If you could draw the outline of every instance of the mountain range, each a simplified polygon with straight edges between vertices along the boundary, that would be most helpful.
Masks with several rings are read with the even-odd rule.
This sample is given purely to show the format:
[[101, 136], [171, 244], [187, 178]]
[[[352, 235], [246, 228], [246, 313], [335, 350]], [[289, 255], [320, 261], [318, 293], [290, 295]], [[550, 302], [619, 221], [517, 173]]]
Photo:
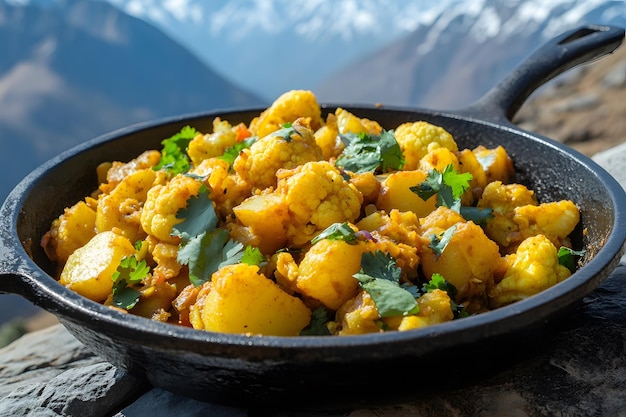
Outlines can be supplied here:
[[126, 12], [153, 24], [187, 47], [212, 68], [232, 81], [270, 101], [283, 92], [295, 88], [311, 88], [322, 101], [376, 103], [442, 108], [455, 108], [465, 106], [484, 93], [541, 43], [562, 32], [587, 23], [626, 26], [626, 2], [601, 0], [424, 0], [403, 1], [383, 0], [280, 0], [268, 1], [246, 0], [183, 0], [162, 2], [157, 0], [108, 0]]
[[4, 51], [0, 56], [0, 163], [6, 173], [0, 194], [4, 196], [13, 184], [46, 159], [82, 141], [127, 125], [151, 119], [214, 108], [260, 105], [263, 100], [226, 80], [205, 65], [194, 55], [149, 24], [128, 15], [106, 2], [67, 1], [46, 7], [38, 4], [14, 5], [0, 1], [0, 41]]

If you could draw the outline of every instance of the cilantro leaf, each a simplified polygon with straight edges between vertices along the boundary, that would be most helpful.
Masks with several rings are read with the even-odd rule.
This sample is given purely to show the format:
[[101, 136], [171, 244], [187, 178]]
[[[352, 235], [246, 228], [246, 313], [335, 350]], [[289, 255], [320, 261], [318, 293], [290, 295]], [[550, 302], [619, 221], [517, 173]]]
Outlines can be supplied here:
[[113, 285], [113, 289], [112, 294], [113, 295], [111, 303], [113, 306], [127, 310], [131, 309], [139, 302], [141, 293], [137, 290], [128, 286], [128, 283], [123, 279], [118, 281]]
[[381, 166], [382, 172], [387, 172], [391, 170], [400, 170], [405, 164], [405, 160], [400, 147], [394, 135], [393, 131], [383, 131], [380, 136], [379, 143]]
[[472, 221], [478, 225], [483, 226], [486, 224], [486, 220], [493, 217], [493, 208], [480, 208], [476, 207], [460, 206], [460, 213], [465, 220]]
[[364, 133], [357, 134], [353, 133], [340, 134], [341, 140], [347, 145], [336, 161], [337, 166], [356, 173], [373, 172], [377, 171], [386, 172], [393, 170], [399, 170], [404, 166], [405, 160], [400, 147], [395, 138], [393, 131], [384, 131], [379, 135], [368, 135]]
[[330, 332], [326, 324], [330, 319], [330, 315], [328, 311], [325, 307], [321, 306], [316, 308], [312, 311], [311, 320], [308, 326], [303, 329], [300, 333], [300, 336], [321, 336], [330, 335]]
[[292, 140], [291, 135], [295, 134], [299, 134], [297, 130], [293, 127], [291, 123], [286, 123], [282, 125], [282, 128], [272, 133], [271, 132], [271, 136], [284, 139], [285, 141], [289, 142]]
[[445, 167], [443, 173], [436, 170], [429, 170], [427, 177], [422, 183], [409, 188], [425, 201], [437, 193], [437, 206], [442, 206], [447, 207], [459, 212], [461, 207], [460, 200], [465, 191], [469, 188], [469, 184], [473, 176], [468, 173], [459, 173], [454, 169], [453, 165], [450, 164]]
[[438, 273], [434, 273], [431, 277], [431, 280], [427, 283], [423, 284], [422, 289], [424, 293], [430, 292], [437, 289], [447, 292], [450, 297], [452, 298], [456, 295], [457, 291], [456, 287], [446, 281], [442, 275]]
[[452, 237], [456, 230], [456, 225], [453, 225], [441, 234], [440, 237], [434, 234], [430, 235], [430, 242], [429, 246], [437, 256], [441, 255], [450, 241]]
[[573, 273], [576, 271], [577, 264], [578, 258], [585, 255], [586, 251], [584, 250], [578, 251], [562, 246], [558, 249], [558, 258], [559, 264], [566, 267]]
[[158, 164], [152, 168], [156, 170], [164, 169], [175, 175], [181, 173], [187, 172], [190, 167], [190, 161], [187, 152], [188, 145], [195, 136], [200, 133], [190, 126], [185, 126], [177, 133], [171, 137], [162, 141], [163, 148], [161, 152], [161, 158]]
[[243, 255], [240, 261], [241, 263], [245, 263], [249, 265], [264, 265], [267, 261], [266, 257], [262, 254], [259, 248], [253, 247], [249, 245], [245, 247]]
[[205, 232], [199, 235], [193, 237], [185, 244], [180, 247], [177, 257], [178, 262], [184, 265], [188, 265], [190, 282], [195, 286], [199, 286], [210, 280], [211, 275], [219, 269], [226, 258], [225, 252], [232, 248], [226, 246], [229, 236], [228, 231], [221, 229], [217, 229], [212, 232]]
[[311, 240], [311, 244], [314, 244], [324, 239], [335, 240], [342, 240], [348, 243], [356, 243], [357, 235], [355, 231], [351, 227], [347, 221], [343, 223], [335, 223], [331, 225], [324, 230], [318, 235]]
[[240, 263], [245, 263], [249, 265], [260, 265], [267, 261], [266, 259], [258, 248], [254, 247], [248, 245], [244, 247], [242, 243], [230, 240], [224, 245], [222, 252], [223, 254], [223, 261], [219, 264], [218, 269], [228, 265]]
[[145, 260], [137, 261], [135, 255], [122, 258], [118, 267], [111, 277], [114, 282], [112, 296], [112, 305], [129, 310], [135, 306], [139, 300], [140, 296], [140, 292], [131, 287], [139, 283], [148, 276], [150, 269]]
[[420, 310], [413, 294], [400, 286], [399, 281], [401, 274], [400, 268], [396, 267], [396, 262], [391, 256], [380, 251], [373, 253], [367, 252], [362, 255], [360, 271], [353, 276], [359, 281], [360, 286], [371, 296], [376, 306], [381, 317], [387, 317], [411, 314], [415, 314]]
[[470, 181], [474, 178], [470, 173], [461, 173], [457, 172], [451, 164], [446, 166], [444, 170], [441, 174], [443, 178], [442, 183], [451, 188], [453, 198], [460, 199], [464, 193], [470, 186]]
[[209, 197], [209, 190], [203, 186], [197, 196], [191, 196], [187, 202], [187, 207], [179, 210], [176, 215], [176, 219], [183, 219], [183, 221], [172, 228], [172, 235], [181, 237], [184, 243], [194, 237], [202, 234], [207, 231], [212, 231], [217, 225], [218, 219], [214, 209], [212, 201]]
[[226, 149], [224, 153], [217, 158], [227, 161], [231, 168], [236, 158], [240, 153], [240, 152], [249, 147], [258, 140], [259, 137], [253, 136], [243, 139], [242, 141], [238, 142], [234, 145]]
[[195, 286], [199, 286], [210, 280], [213, 273], [225, 266], [240, 263], [246, 263], [250, 265], [260, 265], [265, 261], [265, 257], [259, 252], [258, 248], [253, 248], [249, 246], [245, 247], [242, 243], [230, 240], [228, 231], [224, 229], [216, 229], [213, 231], [208, 231], [192, 238], [185, 244], [181, 245], [178, 253], [177, 260], [183, 265], [188, 265], [190, 282]]

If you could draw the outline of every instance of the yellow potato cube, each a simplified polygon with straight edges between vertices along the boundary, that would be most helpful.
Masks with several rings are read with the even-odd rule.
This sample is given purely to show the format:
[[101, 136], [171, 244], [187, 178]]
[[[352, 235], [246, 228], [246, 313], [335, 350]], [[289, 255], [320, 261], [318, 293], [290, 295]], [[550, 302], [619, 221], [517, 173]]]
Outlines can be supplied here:
[[[430, 278], [435, 273], [441, 274], [445, 280], [457, 287], [457, 299], [462, 300], [470, 297], [483, 295], [485, 291], [493, 282], [494, 272], [501, 259], [498, 245], [487, 237], [481, 227], [471, 222], [461, 222], [456, 224], [456, 229], [449, 242], [441, 254], [437, 255], [428, 244], [423, 245], [421, 253], [421, 264], [426, 277]], [[430, 241], [430, 235], [423, 235], [424, 241]]]
[[212, 275], [212, 288], [204, 300], [204, 307], [202, 313], [202, 321], [205, 330], [210, 331], [229, 333], [244, 333], [283, 336], [297, 336], [310, 322], [311, 312], [299, 298], [287, 294], [271, 280], [258, 273], [259, 267], [245, 264], [228, 265]]
[[112, 231], [106, 231], [96, 235], [84, 246], [71, 254], [60, 276], [60, 283], [75, 292], [94, 301], [101, 302], [105, 301], [112, 291], [113, 283], [112, 276], [122, 259], [135, 253], [135, 249], [128, 239]]
[[54, 221], [51, 230], [44, 235], [42, 240], [42, 244], [49, 258], [63, 264], [75, 250], [85, 245], [95, 234], [96, 212], [85, 202], [82, 201], [69, 208], [65, 209], [64, 214]]
[[389, 213], [393, 209], [397, 209], [401, 211], [412, 211], [420, 218], [426, 216], [436, 208], [436, 196], [431, 197], [425, 201], [409, 188], [420, 184], [426, 179], [427, 175], [426, 171], [417, 170], [412, 171], [400, 171], [389, 174], [382, 182], [380, 194], [376, 202], [376, 207]]
[[259, 249], [265, 254], [271, 254], [282, 247], [287, 240], [286, 225], [289, 220], [289, 215], [288, 206], [280, 195], [271, 193], [268, 193], [251, 196], [233, 209], [234, 214], [243, 225], [249, 227], [251, 233], [259, 238]]
[[327, 307], [333, 310], [337, 309], [348, 300], [356, 296], [358, 292], [358, 281], [352, 276], [360, 270], [362, 253], [366, 249], [366, 245], [362, 244], [353, 245], [340, 240], [331, 240], [323, 239], [311, 247], [304, 257], [299, 266], [299, 274], [297, 280], [297, 291], [307, 296], [320, 301]]

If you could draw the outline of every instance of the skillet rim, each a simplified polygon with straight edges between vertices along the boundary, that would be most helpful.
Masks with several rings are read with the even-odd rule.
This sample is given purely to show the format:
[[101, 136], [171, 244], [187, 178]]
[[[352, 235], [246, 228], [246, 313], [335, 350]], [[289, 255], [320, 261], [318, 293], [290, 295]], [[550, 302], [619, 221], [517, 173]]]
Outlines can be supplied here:
[[[484, 313], [407, 332], [393, 332], [348, 336], [297, 336], [291, 337], [269, 336], [251, 336], [200, 331], [119, 312], [85, 298], [62, 286], [30, 258], [22, 243], [13, 245], [12, 249], [21, 251], [22, 261], [13, 273], [20, 275], [24, 285], [29, 279], [37, 282], [29, 283], [33, 288], [32, 301], [37, 303], [38, 296], [64, 319], [82, 326], [93, 327], [87, 324], [93, 319], [109, 334], [129, 330], [141, 333], [141, 346], [160, 348], [165, 336], [172, 346], [191, 343], [205, 345], [218, 344], [223, 347], [266, 348], [294, 351], [308, 351], [313, 349], [364, 348], [382, 344], [404, 345], [410, 342], [428, 340], [436, 345], [449, 346], [444, 336], [455, 339], [464, 336], [464, 341], [471, 343], [474, 339], [471, 333], [487, 333], [492, 336], [506, 335], [545, 320], [561, 311], [555, 304], [566, 307], [579, 301], [599, 285], [617, 265], [623, 252], [626, 235], [626, 212], [621, 208], [626, 207], [626, 193], [616, 180], [594, 161], [572, 149], [551, 139], [521, 129], [512, 124], [489, 122], [476, 117], [461, 115], [453, 112], [399, 107], [356, 104], [321, 104], [322, 111], [337, 107], [345, 108], [358, 114], [358, 109], [392, 111], [440, 117], [509, 132], [528, 140], [550, 147], [572, 159], [598, 178], [610, 196], [614, 211], [613, 227], [601, 249], [578, 271], [562, 282], [527, 299]], [[46, 173], [85, 151], [142, 131], [199, 118], [211, 118], [221, 115], [260, 112], [263, 108], [221, 109], [185, 114], [131, 125], [94, 138], [69, 149], [46, 162], [26, 176], [11, 192], [2, 206], [2, 214], [9, 213], [11, 221], [1, 220], [3, 230], [10, 224], [9, 236], [19, 239], [18, 224], [22, 208], [32, 189]]]

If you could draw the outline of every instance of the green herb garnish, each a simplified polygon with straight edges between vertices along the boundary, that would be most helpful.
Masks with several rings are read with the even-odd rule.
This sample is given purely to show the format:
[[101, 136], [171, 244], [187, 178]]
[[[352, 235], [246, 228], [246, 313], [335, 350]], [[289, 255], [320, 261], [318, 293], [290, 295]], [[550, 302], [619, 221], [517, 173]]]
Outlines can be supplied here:
[[376, 306], [381, 317], [389, 317], [401, 315], [416, 314], [419, 310], [414, 294], [401, 286], [399, 282], [401, 274], [400, 268], [396, 267], [396, 263], [392, 256], [381, 251], [377, 251], [373, 253], [367, 252], [362, 255], [361, 264], [361, 269], [353, 276], [358, 280], [360, 285], [372, 298]]
[[250, 137], [246, 138], [230, 147], [225, 150], [224, 154], [223, 154], [217, 158], [227, 161], [231, 168], [236, 158], [243, 150], [248, 148], [259, 139], [255, 136]]
[[364, 133], [356, 134], [352, 133], [340, 134], [341, 140], [347, 145], [336, 161], [336, 166], [355, 173], [374, 172], [387, 172], [391, 170], [399, 170], [404, 166], [405, 160], [400, 147], [395, 138], [393, 131], [384, 131], [379, 135], [368, 135]]
[[326, 324], [330, 319], [330, 313], [325, 307], [322, 306], [315, 308], [312, 312], [310, 324], [306, 327], [300, 332], [300, 336], [325, 336], [331, 334]]
[[459, 213], [467, 220], [471, 220], [478, 224], [483, 224], [488, 218], [492, 217], [492, 209], [482, 209], [475, 207], [467, 207], [461, 205], [461, 199], [463, 195], [468, 188], [473, 177], [470, 173], [458, 173], [451, 164], [446, 166], [442, 172], [435, 170], [430, 170], [424, 182], [409, 188], [425, 201], [435, 195], [437, 196], [436, 207], [444, 206]]
[[224, 229], [217, 228], [218, 219], [209, 195], [209, 190], [205, 187], [200, 190], [198, 197], [192, 196], [187, 203], [187, 207], [179, 210], [176, 217], [184, 221], [173, 227], [172, 234], [181, 237], [182, 241], [178, 252], [177, 261], [183, 265], [188, 265], [190, 282], [195, 286], [199, 286], [208, 281], [213, 273], [224, 266], [238, 263], [261, 264], [265, 259], [258, 249], [245, 246], [241, 243], [229, 240], [229, 232]]
[[577, 270], [577, 264], [579, 257], [584, 256], [586, 252], [584, 250], [578, 251], [562, 246], [558, 249], [558, 260], [559, 264], [566, 267], [573, 273]]
[[142, 282], [142, 280], [148, 276], [150, 269], [145, 260], [137, 261], [135, 254], [122, 259], [117, 269], [112, 275], [112, 279], [114, 283], [112, 294], [112, 305], [128, 310], [132, 309], [136, 305], [140, 298], [140, 292], [132, 287]]
[[169, 138], [162, 141], [163, 148], [161, 152], [161, 158], [158, 164], [152, 169], [157, 170], [163, 169], [174, 175], [187, 172], [190, 167], [190, 161], [187, 152], [188, 144], [200, 133], [190, 126], [186, 126], [181, 129], [181, 131]]
[[335, 223], [328, 227], [324, 230], [318, 235], [311, 240], [311, 244], [314, 244], [324, 239], [335, 240], [342, 240], [348, 243], [356, 243], [357, 235], [355, 231], [350, 227], [349, 223], [345, 222], [343, 223]]

